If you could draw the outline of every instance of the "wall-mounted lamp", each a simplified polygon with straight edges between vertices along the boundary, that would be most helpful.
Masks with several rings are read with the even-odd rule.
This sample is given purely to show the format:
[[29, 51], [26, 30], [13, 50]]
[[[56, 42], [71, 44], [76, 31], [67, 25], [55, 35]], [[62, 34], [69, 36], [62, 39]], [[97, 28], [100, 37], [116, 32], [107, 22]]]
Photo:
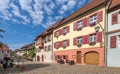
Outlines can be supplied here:
[[96, 32], [99, 32], [100, 27], [98, 26], [96, 26], [95, 29]]

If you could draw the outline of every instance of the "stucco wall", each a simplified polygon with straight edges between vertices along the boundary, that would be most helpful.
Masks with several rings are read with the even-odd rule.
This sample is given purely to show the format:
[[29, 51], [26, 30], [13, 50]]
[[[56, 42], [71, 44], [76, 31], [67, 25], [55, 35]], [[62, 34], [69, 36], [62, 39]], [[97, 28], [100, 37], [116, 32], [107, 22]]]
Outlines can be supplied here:
[[120, 14], [119, 15], [119, 20], [118, 18], [119, 22], [118, 24], [116, 24], [112, 25], [112, 14], [117, 12], [120, 11], [120, 9], [118, 10], [117, 10], [108, 14], [108, 31], [111, 31], [115, 30], [120, 29]]
[[[98, 12], [99, 11], [103, 11], [103, 21], [101, 22], [100, 23], [103, 28], [104, 28], [105, 18], [104, 19], [105, 15], [105, 9], [102, 5], [100, 8], [99, 6], [96, 10], [96, 8], [93, 10], [86, 13], [81, 16], [77, 16], [79, 17], [76, 19], [71, 20], [71, 21], [66, 24], [62, 24], [64, 25], [54, 30], [53, 35], [53, 43], [54, 43], [58, 41], [63, 41], [61, 40], [69, 39], [70, 41], [69, 47], [68, 47], [65, 49], [61, 48], [57, 49], [53, 48], [55, 49], [53, 51], [65, 50], [74, 49], [72, 48], [77, 49], [79, 48], [77, 46], [73, 46], [73, 38], [80, 36], [88, 35], [92, 33], [95, 33], [95, 28], [94, 30], [95, 26], [91, 27], [89, 26], [85, 27], [80, 31], [74, 31], [73, 28], [73, 23], [75, 23], [75, 22], [84, 18], [92, 15]], [[54, 33], [58, 30], [63, 28], [64, 27], [66, 26], [70, 26], [70, 32], [68, 33], [64, 36], [65, 35], [60, 35], [57, 40], [56, 36], [55, 38], [54, 36]], [[94, 46], [89, 46], [89, 44], [84, 44], [84, 46], [83, 44], [81, 48], [87, 48], [85, 47], [90, 48], [91, 48]], [[98, 42], [94, 47], [100, 47], [100, 45]], [[104, 42], [104, 36], [102, 39], [102, 42]], [[99, 31], [101, 31], [102, 33], [102, 31], [101, 27]], [[99, 26], [99, 24], [96, 24], [96, 26]], [[54, 45], [52, 46], [54, 47]]]

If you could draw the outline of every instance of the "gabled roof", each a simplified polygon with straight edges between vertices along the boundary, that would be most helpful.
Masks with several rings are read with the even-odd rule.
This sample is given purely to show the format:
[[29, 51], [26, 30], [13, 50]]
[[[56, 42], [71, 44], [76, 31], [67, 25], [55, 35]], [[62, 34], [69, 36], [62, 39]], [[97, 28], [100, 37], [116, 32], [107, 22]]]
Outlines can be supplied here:
[[120, 0], [111, 0], [111, 2], [109, 8], [110, 9], [111, 9], [119, 5], [120, 5]]
[[105, 3], [107, 0], [92, 0], [91, 2], [79, 9], [66, 18], [61, 24], [63, 24], [75, 18], [80, 15], [84, 14], [86, 12], [100, 5], [101, 4]]
[[8, 48], [7, 44], [2, 44], [2, 47], [1, 45], [0, 50], [3, 50], [4, 52], [4, 50], [8, 51], [9, 50], [10, 52], [9, 46]]

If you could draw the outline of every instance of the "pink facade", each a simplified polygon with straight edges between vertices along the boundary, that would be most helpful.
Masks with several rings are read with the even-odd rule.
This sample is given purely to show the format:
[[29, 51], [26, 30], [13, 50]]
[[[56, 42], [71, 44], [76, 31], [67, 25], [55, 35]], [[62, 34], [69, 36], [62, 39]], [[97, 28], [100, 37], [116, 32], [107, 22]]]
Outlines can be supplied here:
[[[76, 64], [77, 62], [77, 52], [79, 52], [80, 50], [81, 54], [81, 63], [79, 63], [77, 64], [86, 65], [85, 60], [85, 54], [89, 52], [94, 52], [98, 53], [99, 57], [99, 64], [97, 65], [102, 66], [104, 66], [104, 47], [95, 47], [97, 48], [93, 47], [95, 48], [88, 48], [78, 49], [68, 50], [58, 51], [54, 51], [54, 56], [61, 55], [68, 55], [68, 60], [74, 60]], [[55, 58], [54, 63], [56, 63], [57, 62]], [[63, 51], [64, 51], [64, 52], [63, 53]]]

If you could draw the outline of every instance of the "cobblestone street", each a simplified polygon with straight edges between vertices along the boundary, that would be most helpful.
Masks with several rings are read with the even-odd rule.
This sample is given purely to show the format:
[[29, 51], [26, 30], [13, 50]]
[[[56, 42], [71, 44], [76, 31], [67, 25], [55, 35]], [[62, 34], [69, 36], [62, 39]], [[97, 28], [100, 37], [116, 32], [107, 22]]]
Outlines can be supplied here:
[[36, 63], [36, 64], [31, 62], [27, 62], [23, 65], [27, 68], [23, 71], [19, 68], [13, 68], [5, 70], [0, 69], [2, 70], [0, 70], [0, 74], [120, 74], [120, 68], [103, 67], [91, 66], [74, 65], [69, 65], [65, 64], [67, 65], [55, 64], [48, 64]]

